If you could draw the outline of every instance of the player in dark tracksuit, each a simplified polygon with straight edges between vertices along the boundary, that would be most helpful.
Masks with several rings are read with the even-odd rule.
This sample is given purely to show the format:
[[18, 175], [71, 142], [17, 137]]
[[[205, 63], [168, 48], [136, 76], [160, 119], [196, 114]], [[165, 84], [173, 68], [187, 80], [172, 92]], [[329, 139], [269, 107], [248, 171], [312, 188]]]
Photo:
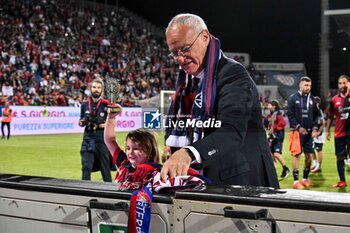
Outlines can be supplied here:
[[103, 88], [103, 81], [99, 79], [92, 80], [91, 89], [91, 97], [81, 105], [81, 114], [79, 124], [80, 126], [85, 127], [81, 149], [82, 173], [82, 180], [91, 180], [91, 172], [100, 170], [104, 181], [107, 182], [112, 182], [111, 174], [111, 170], [115, 170], [115, 167], [112, 163], [111, 156], [104, 142], [104, 130], [107, 114], [107, 106], [111, 103], [107, 100], [102, 98]]
[[288, 108], [287, 113], [290, 125], [291, 131], [295, 131], [299, 132], [300, 138], [300, 143], [302, 150], [301, 152], [304, 152], [305, 156], [305, 163], [302, 182], [299, 182], [299, 165], [300, 157], [301, 153], [293, 156], [292, 161], [293, 173], [294, 181], [293, 188], [298, 189], [304, 189], [304, 187], [310, 187], [313, 185], [309, 182], [308, 177], [310, 171], [311, 163], [311, 156], [314, 152], [313, 143], [313, 137], [317, 137], [319, 124], [318, 126], [319, 111], [316, 106], [315, 98], [310, 94], [311, 88], [311, 79], [305, 76], [300, 79], [299, 86], [299, 91], [293, 94], [288, 98], [288, 102], [287, 104]]

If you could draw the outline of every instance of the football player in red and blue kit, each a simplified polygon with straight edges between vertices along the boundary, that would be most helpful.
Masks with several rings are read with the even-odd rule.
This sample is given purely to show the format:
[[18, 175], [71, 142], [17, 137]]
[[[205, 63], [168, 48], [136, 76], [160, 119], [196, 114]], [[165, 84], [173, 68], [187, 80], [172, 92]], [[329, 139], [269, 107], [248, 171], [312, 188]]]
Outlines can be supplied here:
[[337, 157], [337, 168], [340, 181], [333, 185], [333, 187], [338, 188], [343, 188], [347, 186], [345, 178], [345, 174], [344, 167], [345, 163], [344, 160], [349, 152], [350, 146], [350, 129], [349, 125], [350, 99], [349, 90], [348, 92], [349, 77], [345, 75], [341, 75], [338, 79], [338, 87], [339, 93], [335, 96], [332, 99], [327, 110], [329, 116], [327, 121], [326, 136], [327, 140], [330, 140], [330, 129], [335, 116], [334, 143], [335, 141], [335, 153]]

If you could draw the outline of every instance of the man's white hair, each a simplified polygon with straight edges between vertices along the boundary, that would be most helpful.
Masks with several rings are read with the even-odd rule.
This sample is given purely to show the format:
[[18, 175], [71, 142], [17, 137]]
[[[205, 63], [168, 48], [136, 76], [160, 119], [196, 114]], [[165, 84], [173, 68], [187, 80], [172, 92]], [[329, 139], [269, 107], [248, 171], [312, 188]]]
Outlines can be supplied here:
[[175, 27], [179, 25], [185, 25], [199, 33], [203, 30], [207, 30], [207, 26], [202, 18], [196, 15], [188, 13], [182, 13], [173, 17], [171, 21], [169, 23], [165, 31], [165, 34], [167, 34], [168, 30]]

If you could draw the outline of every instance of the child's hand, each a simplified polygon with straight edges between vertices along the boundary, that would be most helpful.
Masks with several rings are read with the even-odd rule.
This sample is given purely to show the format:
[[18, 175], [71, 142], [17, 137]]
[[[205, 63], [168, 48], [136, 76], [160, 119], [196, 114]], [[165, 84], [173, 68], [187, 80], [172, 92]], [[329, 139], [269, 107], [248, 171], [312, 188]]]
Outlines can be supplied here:
[[114, 105], [108, 105], [108, 111], [107, 109], [108, 114], [108, 118], [111, 119], [113, 119], [122, 112], [122, 108], [121, 105], [117, 104], [112, 104]]

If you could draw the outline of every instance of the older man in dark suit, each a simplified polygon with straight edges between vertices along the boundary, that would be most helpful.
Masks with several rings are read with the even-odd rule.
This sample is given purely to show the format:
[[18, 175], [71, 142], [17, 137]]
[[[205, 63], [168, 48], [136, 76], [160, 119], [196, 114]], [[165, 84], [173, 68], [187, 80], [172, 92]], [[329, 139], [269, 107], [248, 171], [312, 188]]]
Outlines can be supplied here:
[[[258, 93], [255, 84], [244, 67], [233, 60], [226, 57], [220, 49], [220, 41], [210, 34], [202, 18], [192, 14], [179, 14], [172, 19], [166, 30], [166, 38], [171, 57], [179, 64], [180, 68], [176, 89], [176, 94], [170, 108], [167, 121], [169, 127], [166, 133], [166, 145], [171, 147], [173, 153], [165, 163], [161, 171], [161, 176], [164, 181], [169, 177], [185, 175], [190, 165], [195, 164], [199, 165], [204, 175], [208, 177], [216, 184], [265, 186], [278, 188], [279, 186], [276, 173], [268, 145], [266, 135], [262, 123], [262, 116]], [[183, 124], [174, 124], [183, 121]], [[199, 82], [198, 87], [194, 86]]]

